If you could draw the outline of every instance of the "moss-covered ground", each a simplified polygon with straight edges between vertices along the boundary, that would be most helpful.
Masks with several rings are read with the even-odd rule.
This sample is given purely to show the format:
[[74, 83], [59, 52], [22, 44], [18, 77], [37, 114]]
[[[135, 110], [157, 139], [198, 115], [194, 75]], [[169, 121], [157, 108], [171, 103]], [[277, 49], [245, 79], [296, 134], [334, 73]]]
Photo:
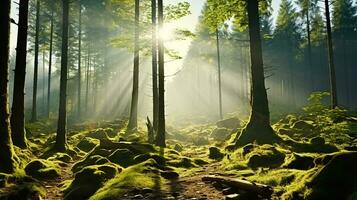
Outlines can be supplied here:
[[[215, 183], [205, 183], [200, 179], [206, 175], [215, 175], [246, 180], [271, 186], [275, 191], [270, 199], [296, 199], [317, 200], [321, 199], [338, 200], [357, 200], [357, 119], [353, 113], [338, 109], [334, 111], [315, 111], [307, 106], [305, 113], [284, 116], [272, 124], [274, 132], [281, 138], [280, 142], [265, 144], [251, 143], [244, 146], [233, 148], [237, 136], [245, 126], [247, 118], [239, 119], [235, 117], [212, 123], [180, 126], [168, 125], [167, 134], [167, 148], [161, 149], [147, 143], [147, 131], [143, 122], [136, 132], [126, 133], [126, 121], [119, 120], [77, 124], [68, 128], [68, 152], [57, 153], [51, 149], [55, 139], [54, 126], [49, 122], [40, 122], [27, 125], [29, 149], [24, 150], [14, 147], [18, 157], [18, 170], [13, 174], [0, 174], [0, 199], [71, 199], [75, 200], [86, 199], [96, 200], [107, 199], [245, 199], [244, 195], [239, 195], [242, 191], [230, 191], [228, 186]], [[255, 195], [254, 199], [265, 199]], [[237, 193], [236, 197], [231, 195]]]

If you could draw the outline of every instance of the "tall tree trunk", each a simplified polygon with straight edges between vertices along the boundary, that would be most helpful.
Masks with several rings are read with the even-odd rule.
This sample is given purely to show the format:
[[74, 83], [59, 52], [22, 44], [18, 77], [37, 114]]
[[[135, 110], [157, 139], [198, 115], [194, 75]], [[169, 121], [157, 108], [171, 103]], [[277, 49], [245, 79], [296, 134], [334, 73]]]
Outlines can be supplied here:
[[152, 49], [152, 69], [153, 93], [153, 127], [154, 131], [157, 131], [158, 125], [158, 89], [157, 70], [157, 47], [158, 49], [157, 42], [157, 4], [156, 0], [152, 0]]
[[310, 78], [309, 76], [311, 86], [310, 87], [311, 91], [313, 91], [315, 87], [314, 86], [313, 72], [312, 67], [312, 52], [311, 37], [310, 20], [310, 5], [309, 5], [306, 12], [306, 25], [307, 31], [308, 49], [308, 56], [309, 74]]
[[68, 65], [67, 67], [68, 61], [67, 62], [68, 54], [68, 34], [69, 30], [68, 26], [69, 10], [69, 0], [63, 0], [63, 8], [62, 31], [62, 49], [61, 66], [60, 89], [60, 94], [59, 111], [58, 118], [57, 131], [55, 149], [61, 151], [65, 151], [66, 149], [66, 124], [67, 122], [66, 109], [67, 97], [66, 99], [67, 91], [67, 77]]
[[47, 112], [46, 109], [47, 111], [46, 102], [46, 97], [45, 93], [46, 89], [46, 80], [45, 63], [45, 50], [43, 50], [42, 55], [42, 109], [45, 116]]
[[50, 33], [50, 41], [49, 58], [48, 73], [48, 77], [47, 94], [47, 117], [48, 119], [50, 114], [51, 98], [51, 80], [52, 66], [52, 62], [53, 44], [53, 35], [54, 17], [54, 9], [52, 6], [51, 15]]
[[77, 97], [77, 104], [78, 102], [77, 109], [77, 116], [79, 120], [81, 116], [81, 40], [82, 28], [81, 30], [82, 23], [81, 14], [82, 16], [81, 9], [81, 0], [79, 0], [79, 23], [78, 48], [78, 75]]
[[25, 123], [24, 106], [24, 95], [26, 71], [27, 44], [28, 22], [28, 0], [20, 0], [19, 9], [19, 17], [17, 38], [16, 57], [16, 62], [14, 78], [13, 101], [12, 103], [11, 116], [10, 120], [11, 124], [12, 137], [13, 143], [17, 146], [21, 148], [27, 148], [26, 139]]
[[[161, 147], [165, 147], [166, 146], [165, 139], [165, 131], [166, 133], [165, 126], [165, 87], [164, 89], [165, 83], [164, 62], [164, 43], [163, 38], [159, 38], [158, 43], [158, 61], [159, 72], [158, 76], [159, 80], [158, 81], [159, 83], [158, 88], [159, 94], [158, 101], [159, 99], [158, 116], [158, 124], [157, 139], [156, 144]], [[158, 20], [159, 30], [163, 30], [163, 0], [158, 0]]]
[[36, 9], [36, 19], [35, 38], [35, 48], [34, 67], [34, 72], [33, 87], [33, 91], [32, 114], [31, 121], [33, 122], [37, 121], [37, 91], [38, 73], [38, 64], [39, 46], [39, 36], [40, 10], [40, 0], [37, 0]]
[[248, 20], [249, 26], [250, 46], [251, 68], [251, 112], [249, 121], [246, 127], [242, 131], [240, 135], [236, 139], [236, 146], [241, 146], [249, 143], [256, 142], [259, 144], [266, 143], [270, 143], [274, 142], [278, 140], [278, 136], [274, 132], [270, 125], [270, 118], [267, 94], [265, 86], [265, 82], [263, 62], [259, 20], [258, 0], [247, 0]]
[[[90, 47], [88, 44], [88, 55], [86, 69], [86, 84], [85, 99], [85, 105], [86, 111], [88, 111], [89, 107], [88, 108], [89, 94], [89, 87], [90, 82], [89, 78], [90, 64]], [[85, 113], [87, 114], [89, 113]]]
[[138, 99], [139, 79], [139, 16], [140, 8], [139, 4], [140, 2], [139, 0], [135, 0], [135, 27], [134, 56], [133, 80], [132, 100], [131, 103], [130, 117], [128, 125], [128, 130], [138, 129], [137, 128], [137, 121], [138, 103]]
[[219, 115], [220, 119], [223, 119], [222, 104], [222, 92], [221, 75], [221, 64], [220, 47], [219, 32], [217, 28], [216, 30], [216, 41], [217, 55], [218, 77], [218, 81], [219, 99]]
[[337, 107], [338, 103], [337, 98], [336, 79], [334, 61], [334, 56], [332, 40], [331, 22], [330, 18], [329, 1], [330, 0], [325, 0], [325, 9], [326, 25], [327, 37], [328, 53], [328, 57], [330, 76], [330, 83], [331, 103], [331, 108], [333, 109]]
[[0, 9], [0, 29], [2, 32], [2, 37], [3, 39], [0, 43], [0, 117], [0, 172], [9, 173], [14, 172], [15, 168], [15, 163], [14, 159], [15, 155], [13, 148], [11, 136], [10, 124], [9, 120], [8, 97], [8, 81], [9, 55], [10, 31], [10, 12], [11, 0], [3, 0]]

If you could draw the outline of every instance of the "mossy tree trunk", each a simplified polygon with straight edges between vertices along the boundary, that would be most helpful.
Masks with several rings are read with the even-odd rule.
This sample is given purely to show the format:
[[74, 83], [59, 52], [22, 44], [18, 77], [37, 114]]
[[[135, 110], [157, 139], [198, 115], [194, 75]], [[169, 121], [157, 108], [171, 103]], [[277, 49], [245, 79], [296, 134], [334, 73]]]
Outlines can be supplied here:
[[251, 112], [249, 121], [247, 125], [237, 137], [236, 140], [236, 146], [242, 146], [249, 143], [256, 142], [260, 144], [267, 143], [272, 143], [278, 140], [278, 136], [274, 132], [270, 125], [270, 118], [267, 94], [265, 86], [265, 82], [261, 43], [260, 30], [258, 4], [258, 0], [248, 0], [247, 3], [250, 43], [251, 67]]
[[67, 83], [68, 61], [68, 34], [69, 30], [68, 26], [69, 10], [69, 0], [63, 0], [63, 6], [62, 4], [63, 9], [62, 28], [62, 50], [61, 65], [60, 88], [60, 96], [59, 109], [56, 140], [55, 147], [55, 149], [59, 151], [65, 151], [66, 149], [66, 131], [67, 115], [66, 111], [67, 103]]
[[130, 116], [128, 126], [128, 130], [132, 130], [137, 129], [137, 116], [138, 108], [139, 78], [139, 15], [140, 9], [139, 0], [135, 0], [135, 29], [134, 33], [135, 37], [134, 42], [134, 58], [133, 79], [133, 83], [132, 96], [131, 105]]
[[[164, 43], [163, 38], [159, 38], [158, 43], [158, 56], [159, 64], [158, 62], [159, 72], [158, 76], [159, 80], [158, 91], [159, 96], [158, 117], [158, 128], [157, 133], [156, 144], [161, 147], [165, 147], [166, 146], [165, 141], [165, 131], [166, 133], [165, 126], [165, 82], [164, 61]], [[163, 0], [158, 0], [158, 20], [159, 30], [163, 30]]]
[[152, 0], [152, 6], [151, 4], [152, 10], [152, 80], [153, 84], [152, 88], [153, 92], [153, 127], [154, 131], [157, 131], [158, 125], [158, 86], [157, 67], [158, 63], [157, 62], [157, 52], [158, 48], [157, 39], [157, 0]]
[[19, 17], [17, 38], [16, 57], [16, 61], [14, 79], [13, 99], [11, 113], [11, 118], [10, 118], [13, 143], [17, 146], [21, 148], [27, 148], [26, 139], [25, 123], [24, 106], [24, 96], [26, 68], [27, 46], [28, 20], [28, 10], [29, 0], [20, 0], [19, 9]]
[[1, 2], [0, 11], [0, 30], [2, 30], [2, 40], [0, 43], [0, 117], [0, 172], [10, 173], [14, 172], [15, 168], [14, 153], [11, 136], [10, 124], [9, 120], [8, 99], [8, 76], [9, 60], [10, 26], [10, 12], [11, 0], [5, 0]]
[[332, 109], [336, 108], [338, 104], [337, 99], [336, 79], [335, 70], [334, 60], [334, 56], [332, 40], [331, 22], [330, 15], [329, 0], [325, 0], [325, 9], [326, 25], [327, 37], [328, 57], [329, 66], [330, 76], [330, 83], [331, 103], [331, 107]]

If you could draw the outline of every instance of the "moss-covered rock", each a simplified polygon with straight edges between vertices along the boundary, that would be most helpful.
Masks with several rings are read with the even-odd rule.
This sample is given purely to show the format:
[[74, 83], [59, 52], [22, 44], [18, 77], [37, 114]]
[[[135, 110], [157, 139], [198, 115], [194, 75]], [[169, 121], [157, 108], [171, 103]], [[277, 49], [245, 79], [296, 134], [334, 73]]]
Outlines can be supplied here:
[[223, 159], [224, 155], [218, 147], [210, 147], [209, 150], [209, 158], [212, 159], [219, 160]]
[[81, 170], [75, 174], [75, 178], [68, 187], [64, 191], [64, 199], [70, 200], [87, 199], [92, 195], [102, 186], [104, 182], [114, 177], [117, 173], [121, 171], [121, 168], [112, 164], [105, 164], [103, 165], [94, 165], [85, 167]]
[[215, 129], [211, 132], [210, 137], [216, 140], [223, 141], [225, 140], [230, 136], [231, 132], [231, 131], [225, 128], [217, 128]]
[[97, 191], [93, 196], [89, 198], [90, 200], [109, 199], [120, 199], [121, 195], [122, 195], [132, 188], [147, 188], [154, 189], [155, 186], [160, 179], [160, 174], [159, 176], [160, 171], [157, 167], [159, 166], [154, 159], [150, 159], [146, 161], [137, 165], [134, 165], [125, 169], [119, 174], [115, 177], [104, 184], [104, 186]]
[[56, 160], [61, 161], [65, 163], [67, 163], [71, 161], [72, 161], [72, 157], [65, 153], [57, 153], [55, 154], [49, 158], [47, 159], [50, 160]]
[[246, 157], [248, 162], [248, 166], [252, 168], [265, 167], [273, 168], [278, 167], [284, 163], [285, 155], [285, 154], [278, 150], [273, 146], [269, 145], [263, 145], [256, 148], [245, 156]]
[[34, 178], [41, 180], [52, 179], [56, 178], [60, 176], [60, 172], [58, 164], [54, 162], [46, 160], [41, 159], [37, 159], [28, 163], [25, 169], [26, 174]]
[[231, 118], [230, 118], [219, 121], [216, 123], [217, 127], [221, 128], [236, 129], [241, 127], [241, 122], [238, 118], [234, 117], [233, 117]]
[[133, 160], [135, 164], [136, 164], [146, 161], [150, 159], [154, 159], [159, 165], [164, 166], [166, 162], [166, 158], [165, 158], [162, 156], [156, 154], [150, 153], [146, 153], [148, 154], [142, 154], [135, 156]]
[[314, 137], [310, 139], [310, 143], [313, 145], [317, 145], [320, 146], [325, 145], [325, 139], [319, 136], [315, 137]]
[[85, 136], [90, 137], [100, 140], [104, 140], [109, 139], [109, 137], [107, 133], [107, 129], [100, 128], [93, 130], [86, 134], [88, 135]]
[[181, 159], [177, 160], [172, 160], [167, 162], [167, 164], [173, 166], [173, 167], [184, 168], [191, 168], [196, 166], [192, 161], [192, 160], [186, 157], [182, 157]]
[[[332, 159], [313, 176], [310, 180], [307, 185], [311, 190], [306, 199], [313, 200], [325, 199], [334, 200], [351, 199], [354, 194], [357, 190], [357, 172], [356, 168], [357, 158], [357, 152], [347, 152], [345, 153], [337, 153], [332, 155]], [[328, 191], [334, 191], [332, 192], [326, 192]]]
[[88, 152], [90, 151], [98, 145], [99, 145], [99, 141], [100, 140], [89, 137], [84, 137], [77, 145], [78, 148], [83, 151]]
[[134, 164], [134, 160], [135, 154], [131, 151], [128, 149], [119, 149], [115, 151], [108, 157], [111, 162], [118, 164], [124, 167], [127, 167]]
[[295, 122], [294, 122], [292, 126], [290, 127], [297, 129], [303, 130], [306, 131], [310, 131], [314, 129], [314, 126], [310, 123], [306, 122], [308, 121], [299, 120]]
[[41, 199], [46, 195], [46, 191], [40, 184], [36, 183], [26, 183], [24, 184], [16, 185], [10, 190], [6, 190], [5, 192], [1, 191], [0, 192], [0, 199], [5, 200], [32, 200]]
[[88, 156], [84, 159], [78, 162], [73, 165], [72, 170], [73, 172], [77, 172], [83, 169], [84, 167], [92, 165], [100, 165], [110, 163], [110, 161], [106, 158], [99, 155], [94, 155], [92, 156]]
[[313, 168], [315, 164], [314, 163], [314, 157], [311, 156], [301, 155], [293, 153], [290, 157], [286, 159], [284, 164], [283, 167], [291, 169], [307, 170]]

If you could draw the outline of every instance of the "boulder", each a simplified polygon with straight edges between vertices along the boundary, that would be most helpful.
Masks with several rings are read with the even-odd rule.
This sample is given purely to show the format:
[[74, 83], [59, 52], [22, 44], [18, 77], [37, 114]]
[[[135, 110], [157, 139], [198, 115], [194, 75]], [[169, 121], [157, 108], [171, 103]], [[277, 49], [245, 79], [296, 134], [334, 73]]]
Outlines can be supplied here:
[[254, 169], [260, 167], [264, 167], [275, 168], [280, 166], [284, 163], [285, 155], [285, 154], [276, 149], [274, 146], [268, 145], [264, 145], [257, 148], [256, 148], [245, 156], [248, 160], [248, 166]]
[[109, 156], [109, 160], [114, 163], [119, 164], [121, 166], [126, 167], [130, 166], [134, 164], [134, 160], [133, 159], [135, 156], [135, 154], [131, 151], [128, 149], [119, 149], [115, 151]]
[[312, 189], [310, 194], [308, 195], [306, 199], [311, 200], [325, 199], [334, 200], [353, 199], [352, 197], [356, 194], [357, 186], [357, 172], [356, 168], [357, 158], [357, 152], [345, 152], [341, 153], [337, 153], [329, 155], [331, 157], [325, 166], [321, 167], [314, 175], [307, 184], [308, 187]]
[[215, 129], [211, 132], [210, 137], [216, 140], [224, 141], [225, 140], [230, 136], [231, 132], [231, 131], [225, 128], [217, 128]]
[[302, 120], [297, 120], [299, 121], [294, 122], [292, 126], [292, 128], [298, 129], [302, 130], [309, 131], [315, 128], [314, 127], [312, 124], [311, 124], [307, 122]]
[[25, 168], [25, 171], [27, 175], [32, 177], [36, 179], [43, 180], [52, 179], [56, 178], [60, 176], [60, 172], [59, 167], [58, 165], [50, 161], [41, 159], [36, 159], [27, 164]]
[[210, 147], [209, 150], [209, 158], [212, 159], [219, 160], [223, 159], [224, 155], [220, 150], [219, 148], [215, 147]]
[[283, 167], [291, 169], [307, 170], [313, 168], [315, 164], [314, 163], [314, 158], [310, 156], [301, 155], [293, 153], [285, 162], [283, 166]]
[[98, 145], [99, 145], [99, 141], [100, 140], [96, 139], [90, 137], [86, 137], [82, 139], [77, 145], [78, 148], [83, 151], [88, 152], [90, 151]]

